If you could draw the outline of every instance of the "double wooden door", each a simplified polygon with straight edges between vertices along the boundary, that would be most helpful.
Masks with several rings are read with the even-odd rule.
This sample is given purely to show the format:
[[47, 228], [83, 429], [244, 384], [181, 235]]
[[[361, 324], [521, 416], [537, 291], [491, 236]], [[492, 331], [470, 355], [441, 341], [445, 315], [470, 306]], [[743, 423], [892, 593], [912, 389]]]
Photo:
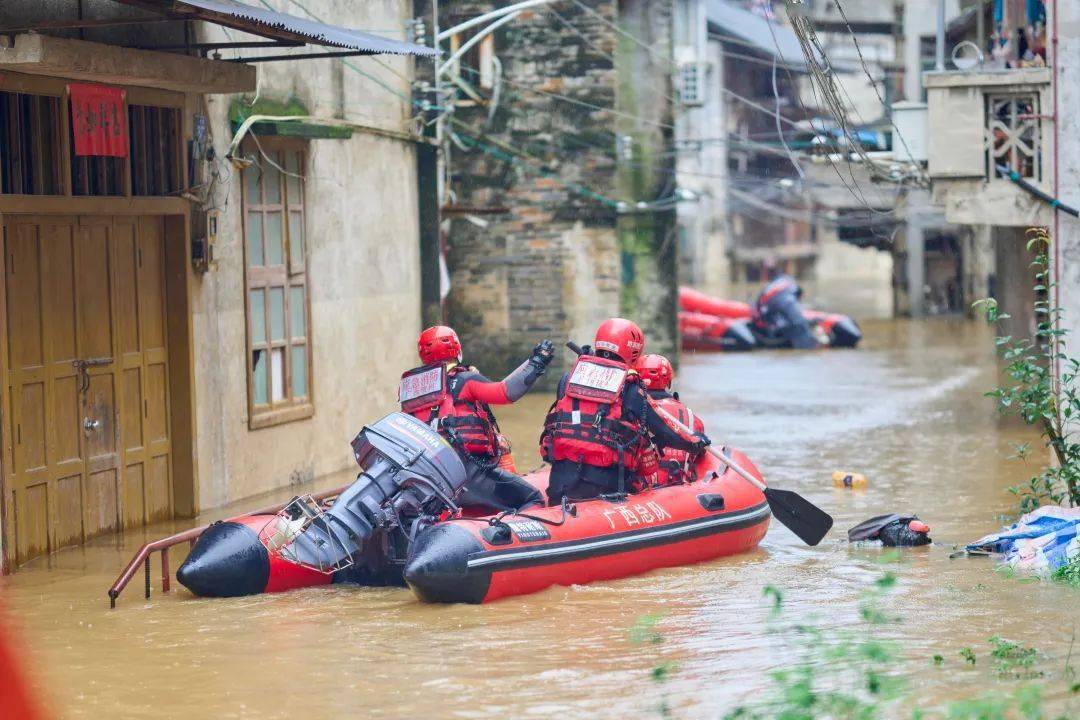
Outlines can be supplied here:
[[8, 217], [4, 223], [6, 302], [8, 336], [6, 381], [13, 464], [5, 470], [6, 518], [15, 547], [6, 554], [17, 563], [104, 533], [172, 516], [163, 218], [155, 217]]

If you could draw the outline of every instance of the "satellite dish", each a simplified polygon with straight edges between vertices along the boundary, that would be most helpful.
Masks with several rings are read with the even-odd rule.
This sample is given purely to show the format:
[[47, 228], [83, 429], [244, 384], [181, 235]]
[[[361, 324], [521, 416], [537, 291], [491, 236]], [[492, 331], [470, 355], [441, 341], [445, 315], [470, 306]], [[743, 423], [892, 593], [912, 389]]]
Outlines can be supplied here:
[[970, 41], [962, 41], [955, 46], [951, 55], [951, 61], [956, 68], [961, 71], [968, 71], [980, 66], [983, 64], [985, 58], [983, 53], [975, 43]]

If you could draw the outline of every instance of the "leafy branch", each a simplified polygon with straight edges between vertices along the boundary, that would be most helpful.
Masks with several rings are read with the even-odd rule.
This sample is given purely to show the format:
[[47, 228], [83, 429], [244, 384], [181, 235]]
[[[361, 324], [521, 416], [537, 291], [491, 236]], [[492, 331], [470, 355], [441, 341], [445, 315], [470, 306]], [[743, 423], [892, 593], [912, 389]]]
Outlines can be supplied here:
[[[1019, 416], [1026, 424], [1038, 427], [1047, 447], [1053, 452], [1055, 463], [1044, 468], [1024, 485], [1011, 489], [1020, 499], [1020, 512], [1027, 512], [1047, 502], [1060, 504], [1067, 500], [1074, 506], [1080, 505], [1080, 443], [1076, 442], [1070, 427], [1080, 420], [1080, 395], [1076, 384], [1080, 372], [1080, 360], [1066, 353], [1066, 330], [1060, 322], [1063, 310], [1052, 302], [1054, 283], [1050, 274], [1048, 250], [1051, 240], [1046, 228], [1029, 229], [1028, 251], [1036, 253], [1031, 265], [1034, 271], [1036, 300], [1034, 306], [1036, 324], [1033, 336], [1017, 338], [1007, 335], [999, 335], [995, 341], [996, 351], [1005, 364], [1002, 371], [1004, 383], [986, 394], [996, 400], [998, 409], [1002, 414]], [[1001, 312], [996, 298], [987, 298], [974, 303], [974, 307], [982, 312], [990, 325], [999, 326], [1011, 316]], [[1022, 457], [1028, 452], [1025, 446], [1016, 453]]]

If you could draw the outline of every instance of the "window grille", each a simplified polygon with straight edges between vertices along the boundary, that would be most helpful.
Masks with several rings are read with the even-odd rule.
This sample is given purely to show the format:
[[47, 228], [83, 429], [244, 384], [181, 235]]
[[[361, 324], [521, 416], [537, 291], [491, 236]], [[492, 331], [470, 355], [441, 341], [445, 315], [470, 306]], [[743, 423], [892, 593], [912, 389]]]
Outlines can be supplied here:
[[61, 106], [59, 97], [0, 91], [0, 194], [63, 195], [60, 131]]
[[987, 177], [991, 179], [1000, 178], [997, 167], [1002, 166], [1017, 173], [1024, 178], [1041, 180], [1041, 138], [1038, 95], [1033, 93], [1018, 94], [986, 95], [986, 113]]

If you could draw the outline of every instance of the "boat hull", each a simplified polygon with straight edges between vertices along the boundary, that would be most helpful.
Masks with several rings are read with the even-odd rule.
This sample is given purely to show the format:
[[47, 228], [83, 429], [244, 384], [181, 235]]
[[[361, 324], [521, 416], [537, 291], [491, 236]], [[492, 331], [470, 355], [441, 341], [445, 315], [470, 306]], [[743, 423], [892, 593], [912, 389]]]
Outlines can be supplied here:
[[[253, 515], [216, 523], [203, 532], [176, 578], [197, 596], [230, 597], [341, 583], [372, 585], [407, 584], [422, 601], [482, 603], [532, 593], [557, 585], [575, 585], [630, 576], [661, 568], [686, 565], [747, 551], [758, 545], [768, 529], [770, 511], [762, 493], [708, 454], [697, 463], [697, 482], [650, 489], [621, 500], [595, 499], [573, 503], [570, 508], [554, 507], [540, 508], [495, 520], [491, 517], [465, 517], [436, 524], [418, 533], [403, 566], [370, 555], [353, 567], [331, 574], [296, 565], [265, 549], [277, 518], [273, 515]], [[546, 488], [549, 473], [546, 467], [525, 477], [539, 488]], [[732, 458], [759, 478], [759, 473], [746, 456], [732, 450]]]
[[[762, 493], [708, 455], [698, 466], [700, 480], [694, 483], [651, 489], [620, 501], [599, 499], [574, 504], [575, 516], [566, 516], [562, 508], [551, 507], [504, 519], [511, 531], [498, 535], [489, 524], [457, 519], [423, 531], [417, 538], [405, 568], [405, 579], [420, 599], [430, 602], [489, 602], [510, 596], [530, 594], [555, 585], [569, 586], [636, 575], [656, 569], [691, 564], [746, 551], [758, 545], [767, 530], [771, 513]], [[747, 457], [735, 452], [733, 459], [757, 475]]]

